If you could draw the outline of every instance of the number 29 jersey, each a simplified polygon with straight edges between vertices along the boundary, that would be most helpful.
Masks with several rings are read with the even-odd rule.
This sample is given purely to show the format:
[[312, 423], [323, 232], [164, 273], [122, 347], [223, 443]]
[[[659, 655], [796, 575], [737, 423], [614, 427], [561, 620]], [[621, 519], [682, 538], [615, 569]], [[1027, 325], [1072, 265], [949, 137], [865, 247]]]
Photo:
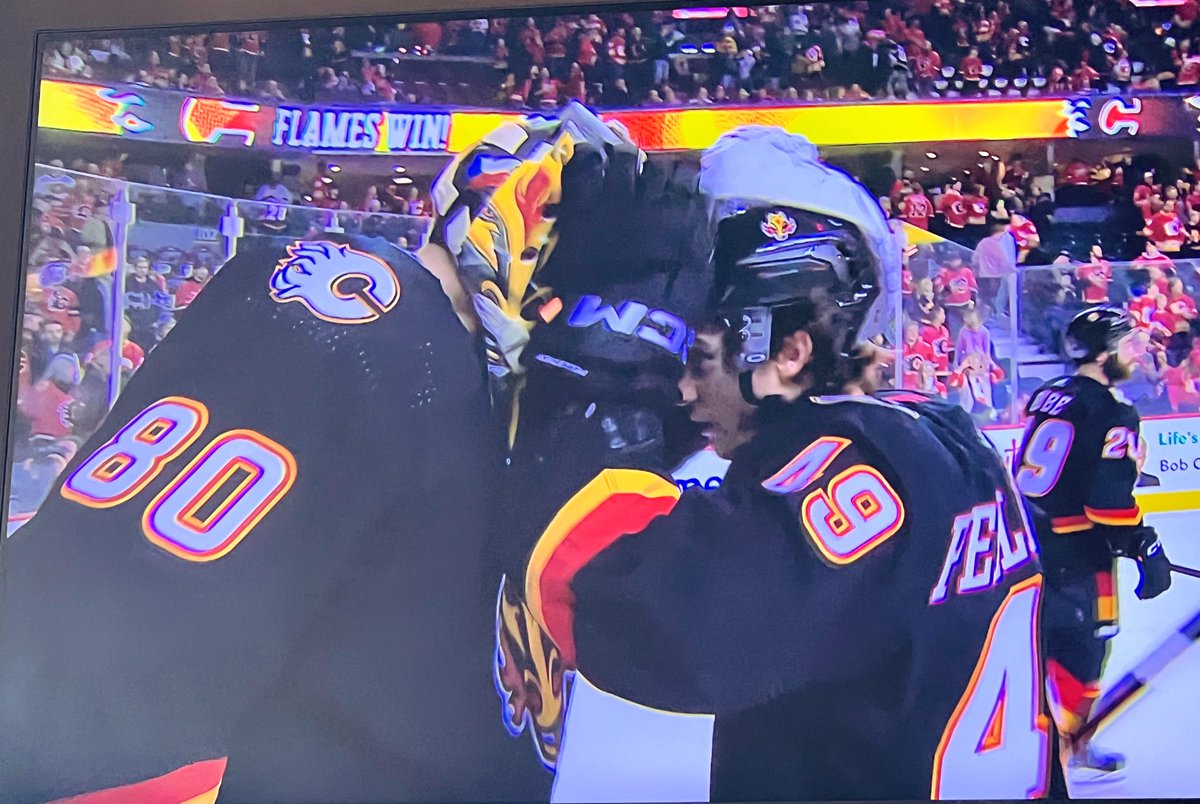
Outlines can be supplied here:
[[1145, 453], [1137, 410], [1114, 389], [1091, 378], [1077, 375], [1050, 380], [1033, 395], [1026, 409], [1029, 417], [1023, 441], [1014, 462], [1015, 484], [1034, 509], [1047, 568], [1090, 574], [1112, 570], [1112, 557], [1107, 541], [1088, 531], [1141, 524], [1142, 513], [1133, 493]]
[[379, 241], [296, 243], [248, 238], [128, 384], [97, 434], [83, 446], [38, 514], [7, 541], [0, 627], [0, 791], [16, 800], [43, 800], [118, 787], [117, 800], [188, 800], [220, 790], [234, 800], [338, 800], [525, 799], [540, 790], [506, 784], [508, 738], [496, 725], [486, 655], [491, 639], [491, 610], [483, 567], [490, 478], [497, 464], [482, 348], [458, 320], [439, 284], [413, 257]]

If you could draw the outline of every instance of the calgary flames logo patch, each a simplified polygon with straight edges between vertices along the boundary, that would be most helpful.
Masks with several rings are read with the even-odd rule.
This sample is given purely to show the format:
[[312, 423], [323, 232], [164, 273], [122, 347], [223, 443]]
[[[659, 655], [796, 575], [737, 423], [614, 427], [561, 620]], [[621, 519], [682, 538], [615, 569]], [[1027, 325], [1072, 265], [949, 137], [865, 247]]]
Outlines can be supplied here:
[[392, 268], [378, 256], [352, 249], [346, 245], [329, 242], [296, 242], [287, 247], [288, 256], [279, 262], [270, 279], [271, 299], [281, 303], [299, 301], [316, 317], [332, 323], [349, 324], [363, 324], [373, 322], [395, 307], [401, 296], [401, 285]]
[[795, 233], [797, 226], [795, 220], [784, 213], [779, 211], [769, 212], [760, 225], [761, 231], [766, 235], [777, 241], [784, 241]]

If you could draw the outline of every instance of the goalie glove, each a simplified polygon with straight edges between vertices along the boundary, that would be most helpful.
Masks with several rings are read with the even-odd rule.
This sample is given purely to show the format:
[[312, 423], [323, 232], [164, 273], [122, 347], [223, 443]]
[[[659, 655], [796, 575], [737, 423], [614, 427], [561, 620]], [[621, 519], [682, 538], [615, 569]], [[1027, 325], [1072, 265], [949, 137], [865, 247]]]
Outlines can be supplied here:
[[1143, 525], [1134, 528], [1124, 529], [1109, 536], [1110, 549], [1114, 556], [1131, 558], [1136, 561], [1139, 571], [1139, 579], [1135, 591], [1139, 599], [1153, 599], [1171, 587], [1171, 565], [1163, 549], [1157, 533], [1152, 527]]

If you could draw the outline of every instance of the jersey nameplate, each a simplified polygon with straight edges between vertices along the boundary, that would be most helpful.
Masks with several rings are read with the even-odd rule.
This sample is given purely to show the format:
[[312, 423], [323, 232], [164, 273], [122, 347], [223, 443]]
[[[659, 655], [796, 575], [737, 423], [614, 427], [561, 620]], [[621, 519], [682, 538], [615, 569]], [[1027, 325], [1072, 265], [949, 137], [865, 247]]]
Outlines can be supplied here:
[[1043, 389], [1036, 394], [1030, 404], [1028, 410], [1030, 414], [1041, 412], [1051, 416], [1060, 415], [1076, 398], [1072, 395], [1048, 389]]

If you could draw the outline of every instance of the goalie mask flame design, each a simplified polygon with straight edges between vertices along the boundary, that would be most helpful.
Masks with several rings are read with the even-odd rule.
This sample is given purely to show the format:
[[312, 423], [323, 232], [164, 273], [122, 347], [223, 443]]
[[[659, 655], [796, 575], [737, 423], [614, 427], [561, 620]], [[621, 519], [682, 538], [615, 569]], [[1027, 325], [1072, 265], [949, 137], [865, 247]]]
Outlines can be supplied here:
[[474, 148], [454, 159], [434, 184], [433, 195], [439, 219], [431, 236], [456, 256], [460, 278], [476, 299], [476, 308], [488, 334], [489, 360], [494, 370], [516, 371], [521, 348], [527, 343], [532, 323], [523, 314], [528, 305], [547, 296], [548, 291], [536, 287], [535, 276], [553, 249], [553, 208], [561, 199], [563, 166], [574, 156], [575, 137], [555, 120], [502, 125]]
[[288, 256], [279, 262], [270, 279], [271, 299], [281, 303], [296, 301], [301, 303], [316, 317], [333, 323], [362, 324], [373, 322], [395, 307], [401, 296], [401, 285], [391, 266], [375, 255], [355, 250], [346, 245], [325, 241], [293, 243], [287, 247]]

